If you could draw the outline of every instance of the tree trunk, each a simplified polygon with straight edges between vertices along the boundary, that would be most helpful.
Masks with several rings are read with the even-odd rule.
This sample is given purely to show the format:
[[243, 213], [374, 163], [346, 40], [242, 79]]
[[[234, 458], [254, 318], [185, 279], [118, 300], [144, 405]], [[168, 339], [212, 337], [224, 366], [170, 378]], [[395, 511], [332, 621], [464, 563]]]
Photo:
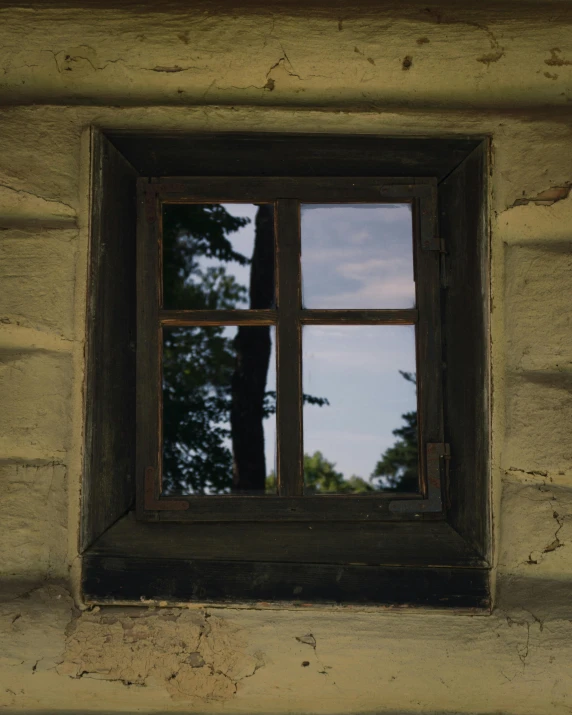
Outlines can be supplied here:
[[[270, 326], [240, 326], [234, 341], [236, 352], [236, 365], [231, 384], [232, 403], [230, 416], [233, 454], [233, 493], [264, 492], [266, 475], [263, 422], [264, 412], [264, 400], [271, 349]], [[255, 237], [250, 276], [250, 309], [268, 309], [274, 305], [274, 235], [273, 206], [261, 205], [258, 209], [255, 221]]]

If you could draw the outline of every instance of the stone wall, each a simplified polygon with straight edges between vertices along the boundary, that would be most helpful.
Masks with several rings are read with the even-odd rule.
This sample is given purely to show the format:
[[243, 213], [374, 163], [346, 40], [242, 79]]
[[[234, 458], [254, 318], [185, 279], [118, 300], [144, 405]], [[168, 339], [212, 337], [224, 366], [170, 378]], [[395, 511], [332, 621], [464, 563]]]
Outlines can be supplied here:
[[[572, 181], [571, 166], [572, 10], [568, 2], [451, 4], [380, 3], [304, 5], [209, 2], [163, 4], [161, 13], [142, 2], [96, 3], [1, 4], [0, 11], [0, 377], [2, 388], [0, 428], [0, 705], [5, 712], [213, 712], [572, 713], [572, 439], [570, 296], [572, 292]], [[84, 352], [89, 191], [89, 126], [107, 129], [340, 132], [414, 136], [479, 135], [492, 137], [491, 213], [492, 277], [491, 328], [495, 610], [490, 615], [412, 610], [329, 608], [84, 608], [79, 590], [78, 524], [82, 455]]]

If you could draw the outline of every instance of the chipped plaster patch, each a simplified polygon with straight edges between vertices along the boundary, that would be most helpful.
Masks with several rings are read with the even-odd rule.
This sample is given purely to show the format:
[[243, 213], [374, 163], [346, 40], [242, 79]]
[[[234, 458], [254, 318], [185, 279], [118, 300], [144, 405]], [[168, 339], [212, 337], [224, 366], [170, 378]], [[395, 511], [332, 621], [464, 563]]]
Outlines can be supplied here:
[[542, 191], [535, 196], [528, 197], [524, 196], [515, 200], [510, 208], [534, 203], [538, 205], [546, 205], [550, 206], [557, 202], [568, 198], [571, 190], [571, 184], [552, 187]]
[[164, 689], [175, 700], [226, 700], [234, 695], [243, 679], [253, 676], [265, 664], [260, 652], [252, 655], [245, 651], [245, 642], [239, 629], [227, 621], [210, 615], [205, 611], [191, 611], [179, 609], [150, 610], [111, 608], [83, 613], [68, 626], [66, 648], [63, 661], [58, 667], [57, 673], [77, 679], [87, 678], [117, 682], [127, 686], [142, 686], [152, 685]]

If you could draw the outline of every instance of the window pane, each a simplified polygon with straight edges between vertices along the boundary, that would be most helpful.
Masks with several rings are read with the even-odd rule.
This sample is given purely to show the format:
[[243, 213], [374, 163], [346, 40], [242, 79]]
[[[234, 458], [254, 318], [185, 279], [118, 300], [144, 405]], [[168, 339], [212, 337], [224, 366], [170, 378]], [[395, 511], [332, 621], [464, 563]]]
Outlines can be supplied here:
[[305, 308], [338, 309], [356, 309], [409, 308], [415, 306], [415, 290], [413, 264], [413, 243], [411, 206], [406, 204], [312, 205], [306, 203], [301, 209], [302, 274], [303, 278], [303, 303]]
[[163, 494], [261, 494], [276, 492], [275, 465], [275, 329], [270, 327], [227, 327], [163, 328]]
[[163, 308], [168, 309], [268, 309], [274, 306], [274, 233], [272, 205], [224, 204], [164, 204], [163, 209]]
[[418, 492], [417, 412], [415, 378], [415, 328], [411, 326], [307, 326], [303, 328], [304, 444], [304, 473], [306, 493], [344, 493], [375, 494], [381, 490]]

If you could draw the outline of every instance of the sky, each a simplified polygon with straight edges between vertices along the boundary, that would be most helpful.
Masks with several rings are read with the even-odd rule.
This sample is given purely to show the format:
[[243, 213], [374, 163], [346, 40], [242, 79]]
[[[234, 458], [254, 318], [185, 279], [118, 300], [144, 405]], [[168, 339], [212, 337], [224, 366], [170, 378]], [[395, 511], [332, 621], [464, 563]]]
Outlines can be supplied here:
[[[384, 450], [396, 441], [391, 431], [403, 425], [401, 414], [416, 409], [415, 386], [400, 376], [399, 370], [415, 372], [415, 339], [413, 326], [304, 326], [302, 335], [303, 393], [327, 398], [330, 404], [322, 407], [308, 405], [304, 407], [304, 451], [310, 454], [319, 450], [347, 477], [354, 475], [368, 478]], [[408, 204], [378, 205], [304, 205], [301, 212], [303, 303], [305, 308], [408, 308], [414, 305], [411, 208]], [[254, 243], [254, 222], [257, 206], [243, 204], [224, 204], [230, 214], [251, 218], [251, 223], [228, 237], [236, 251], [251, 257]], [[275, 420], [273, 416], [265, 421], [265, 449], [268, 472], [275, 466]], [[225, 269], [244, 285], [249, 284], [249, 267], [225, 262]], [[267, 390], [276, 389], [275, 334], [272, 329], [273, 348]], [[216, 262], [203, 260], [204, 268]], [[228, 328], [229, 337], [236, 332], [236, 328]]]

